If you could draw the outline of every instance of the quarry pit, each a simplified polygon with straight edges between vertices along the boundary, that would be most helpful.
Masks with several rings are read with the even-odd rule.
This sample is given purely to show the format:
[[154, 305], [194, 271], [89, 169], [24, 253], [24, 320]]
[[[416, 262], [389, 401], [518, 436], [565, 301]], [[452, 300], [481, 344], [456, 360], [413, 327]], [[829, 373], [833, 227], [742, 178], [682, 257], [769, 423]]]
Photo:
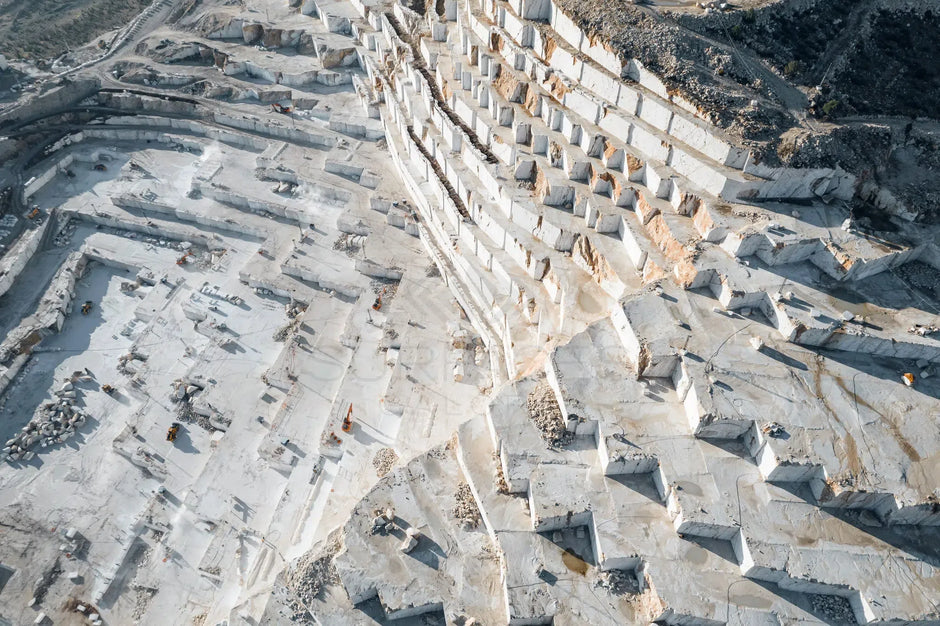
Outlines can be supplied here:
[[[784, 0], [580, 3], [563, 0], [249, 0], [242, 2], [159, 0], [18, 50], [12, 38], [0, 63], [0, 489], [0, 624], [361, 624], [482, 626], [492, 624], [938, 624], [940, 614], [940, 224], [937, 220], [937, 120], [930, 110], [935, 73], [914, 60], [937, 56], [919, 34], [938, 14], [927, 2]], [[865, 89], [875, 56], [902, 49], [887, 65], [925, 95], [919, 103]], [[787, 47], [786, 34], [800, 33], [806, 48]]]

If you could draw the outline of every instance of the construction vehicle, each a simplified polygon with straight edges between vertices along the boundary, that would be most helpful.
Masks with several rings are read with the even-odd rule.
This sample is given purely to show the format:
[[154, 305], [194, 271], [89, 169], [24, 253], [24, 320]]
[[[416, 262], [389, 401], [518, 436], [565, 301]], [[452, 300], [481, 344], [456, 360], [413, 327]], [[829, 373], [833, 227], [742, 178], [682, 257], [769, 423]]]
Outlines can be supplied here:
[[342, 432], [350, 433], [352, 429], [352, 413], [353, 407], [352, 403], [350, 403], [347, 414], [342, 423]]
[[284, 114], [288, 114], [292, 113], [293, 109], [292, 105], [284, 106], [278, 103], [272, 103], [271, 107], [273, 111], [279, 113]]
[[384, 295], [386, 291], [386, 288], [383, 288], [376, 298], [372, 306], [372, 309], [377, 311], [382, 308], [382, 300]]
[[181, 425], [177, 422], [173, 422], [167, 431], [166, 440], [170, 442], [174, 442], [178, 435]]
[[114, 387], [108, 384], [104, 384], [101, 388], [105, 393], [109, 395], [113, 395], [115, 391]]
[[103, 164], [99, 163], [94, 166], [94, 170], [102, 172], [107, 171], [107, 167]]
[[33, 219], [37, 217], [40, 213], [40, 209], [38, 206], [34, 206], [32, 210], [28, 215], [28, 219]]
[[187, 251], [187, 252], [177, 259], [176, 264], [182, 266], [180, 265], [184, 265], [189, 257], [192, 256], [192, 252]]
[[88, 315], [92, 309], [93, 305], [92, 301], [89, 300], [84, 302], [81, 308], [81, 313], [84, 315]]

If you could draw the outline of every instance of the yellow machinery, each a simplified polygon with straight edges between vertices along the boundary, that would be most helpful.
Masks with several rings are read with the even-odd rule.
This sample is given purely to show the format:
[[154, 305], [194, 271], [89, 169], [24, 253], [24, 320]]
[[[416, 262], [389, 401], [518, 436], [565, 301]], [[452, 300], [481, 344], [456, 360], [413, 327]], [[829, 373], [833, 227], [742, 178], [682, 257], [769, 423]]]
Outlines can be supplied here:
[[178, 422], [174, 422], [167, 431], [166, 440], [170, 442], [174, 442], [178, 435], [180, 429], [180, 425]]

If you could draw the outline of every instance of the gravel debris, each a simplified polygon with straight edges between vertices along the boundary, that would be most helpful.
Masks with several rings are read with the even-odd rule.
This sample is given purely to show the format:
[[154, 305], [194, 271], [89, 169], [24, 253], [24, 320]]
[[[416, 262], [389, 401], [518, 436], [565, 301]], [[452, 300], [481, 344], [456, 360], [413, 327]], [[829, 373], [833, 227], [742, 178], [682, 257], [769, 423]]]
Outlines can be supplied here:
[[158, 589], [138, 586], [134, 586], [134, 599], [135, 605], [132, 616], [136, 622], [144, 618], [152, 600], [158, 591]]
[[844, 597], [831, 595], [813, 594], [810, 597], [814, 613], [824, 615], [830, 621], [827, 623], [840, 624], [857, 624], [855, 617], [848, 599]]
[[399, 458], [398, 454], [391, 448], [386, 447], [379, 450], [373, 458], [372, 462], [373, 466], [376, 470], [377, 475], [381, 478], [389, 473]]
[[493, 456], [493, 460], [496, 466], [496, 484], [497, 492], [505, 495], [509, 494], [509, 486], [507, 481], [506, 481], [502, 466], [499, 456], [494, 453]]
[[568, 431], [558, 403], [553, 391], [549, 384], [543, 379], [527, 397], [527, 407], [529, 415], [533, 422], [540, 431], [544, 440], [548, 443], [549, 447], [555, 448], [565, 446], [572, 438], [572, 434]]
[[337, 581], [338, 577], [334, 563], [335, 556], [343, 548], [343, 541], [341, 529], [336, 529], [328, 536], [324, 544], [300, 557], [290, 569], [285, 578], [287, 588], [291, 596], [288, 602], [289, 607], [296, 612], [292, 619], [302, 619], [307, 612], [307, 607], [312, 601], [320, 596], [324, 588]]
[[41, 604], [45, 596], [47, 591], [56, 581], [63, 572], [59, 559], [57, 558], [48, 569], [45, 570], [42, 576], [38, 579], [33, 591], [33, 596], [36, 600], [37, 604]]
[[464, 529], [470, 529], [477, 528], [481, 520], [481, 515], [468, 483], [465, 480], [458, 485], [455, 495], [455, 505], [451, 513], [460, 520]]
[[631, 571], [617, 569], [601, 572], [598, 577], [597, 586], [607, 589], [612, 595], [638, 594], [639, 588], [635, 573]]
[[917, 288], [940, 295], [940, 277], [935, 269], [920, 261], [914, 261], [905, 264], [899, 267], [894, 271], [899, 275], [910, 285]]
[[361, 248], [361, 237], [357, 235], [352, 235], [348, 233], [341, 233], [332, 246], [332, 250], [343, 250], [351, 258], [355, 257], [359, 252]]

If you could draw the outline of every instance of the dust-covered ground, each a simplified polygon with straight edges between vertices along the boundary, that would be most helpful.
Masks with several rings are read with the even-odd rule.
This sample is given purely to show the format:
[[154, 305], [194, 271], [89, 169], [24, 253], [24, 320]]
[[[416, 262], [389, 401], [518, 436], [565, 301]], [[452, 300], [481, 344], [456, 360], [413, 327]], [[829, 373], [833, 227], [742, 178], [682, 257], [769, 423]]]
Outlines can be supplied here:
[[70, 49], [80, 47], [104, 33], [123, 26], [144, 9], [150, 2], [145, 0], [4, 0], [0, 2], [0, 52], [11, 59], [26, 59], [37, 60], [53, 58]]

